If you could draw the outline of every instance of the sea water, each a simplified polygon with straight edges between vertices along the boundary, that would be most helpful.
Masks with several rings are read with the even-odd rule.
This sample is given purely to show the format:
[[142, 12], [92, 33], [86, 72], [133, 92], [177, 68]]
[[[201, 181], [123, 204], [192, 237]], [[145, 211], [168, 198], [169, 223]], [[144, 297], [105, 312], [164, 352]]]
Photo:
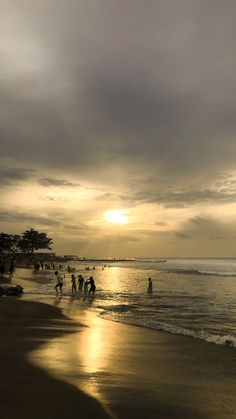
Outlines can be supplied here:
[[[83, 292], [72, 295], [71, 290], [71, 275], [67, 270], [67, 265], [60, 271], [65, 277], [63, 291], [63, 296], [60, 300], [55, 297], [55, 288], [56, 279], [53, 271], [35, 273], [31, 270], [18, 269], [15, 274], [14, 282], [24, 286], [25, 293], [24, 298], [36, 301], [42, 301], [59, 304], [63, 308], [73, 305], [73, 309], [82, 309], [95, 310], [99, 316], [114, 321], [165, 331], [176, 334], [185, 335], [217, 344], [236, 346], [236, 259], [171, 259], [163, 260], [146, 258], [127, 261], [107, 261], [104, 268], [104, 261], [90, 262], [90, 270], [86, 270], [85, 262], [70, 262], [70, 266], [75, 266], [75, 275], [82, 274], [86, 280], [92, 275], [95, 280], [97, 290], [94, 296], [84, 295]], [[152, 277], [153, 287], [153, 294], [147, 294], [148, 277]]]

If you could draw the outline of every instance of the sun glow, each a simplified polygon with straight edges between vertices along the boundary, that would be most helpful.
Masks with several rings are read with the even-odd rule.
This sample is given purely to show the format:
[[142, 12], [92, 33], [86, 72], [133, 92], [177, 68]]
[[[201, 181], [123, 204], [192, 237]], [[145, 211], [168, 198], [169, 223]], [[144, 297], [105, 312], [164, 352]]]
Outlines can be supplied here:
[[123, 211], [119, 210], [112, 210], [105, 213], [105, 217], [107, 221], [120, 224], [124, 224], [128, 223], [128, 219], [126, 214]]

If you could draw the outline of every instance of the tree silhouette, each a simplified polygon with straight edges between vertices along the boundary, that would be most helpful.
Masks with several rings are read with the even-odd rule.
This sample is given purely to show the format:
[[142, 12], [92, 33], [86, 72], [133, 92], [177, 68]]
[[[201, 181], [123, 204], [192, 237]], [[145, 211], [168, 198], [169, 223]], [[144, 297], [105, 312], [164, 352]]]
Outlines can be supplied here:
[[51, 249], [50, 245], [54, 243], [53, 242], [52, 238], [49, 238], [46, 233], [41, 233], [31, 228], [30, 230], [25, 230], [27, 231], [23, 232], [21, 238], [18, 243], [18, 246], [21, 251], [30, 255], [31, 256], [35, 250], [42, 249]]
[[0, 253], [2, 254], [5, 252], [12, 252], [16, 250], [18, 245], [18, 240], [19, 242], [20, 236], [18, 235], [3, 233], [4, 232], [0, 233]]

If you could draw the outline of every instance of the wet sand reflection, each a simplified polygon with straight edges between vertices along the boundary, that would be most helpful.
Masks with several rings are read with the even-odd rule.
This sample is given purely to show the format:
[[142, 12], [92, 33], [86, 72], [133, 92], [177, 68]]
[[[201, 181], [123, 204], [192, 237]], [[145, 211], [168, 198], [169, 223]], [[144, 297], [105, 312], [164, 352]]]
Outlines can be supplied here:
[[109, 376], [113, 368], [113, 356], [112, 352], [116, 346], [116, 334], [112, 328], [108, 331], [106, 327], [109, 322], [98, 318], [94, 313], [86, 312], [77, 312], [73, 314], [73, 304], [69, 308], [70, 315], [73, 319], [89, 326], [81, 327], [81, 331], [51, 340], [30, 355], [31, 361], [44, 368], [51, 374], [66, 381], [75, 385], [80, 389], [104, 403], [106, 402], [102, 388], [102, 383], [109, 381]]

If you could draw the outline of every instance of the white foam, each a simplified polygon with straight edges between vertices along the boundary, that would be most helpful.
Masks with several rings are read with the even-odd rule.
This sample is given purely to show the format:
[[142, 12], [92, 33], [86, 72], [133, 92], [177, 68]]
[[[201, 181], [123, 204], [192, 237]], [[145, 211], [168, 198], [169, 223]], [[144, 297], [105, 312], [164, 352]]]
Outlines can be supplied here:
[[225, 345], [229, 346], [236, 347], [236, 336], [230, 335], [225, 335], [211, 334], [210, 332], [202, 331], [196, 331], [189, 329], [177, 326], [164, 323], [158, 323], [154, 320], [149, 319], [144, 321], [143, 319], [126, 318], [122, 316], [115, 316], [110, 313], [105, 312], [105, 313], [100, 314], [100, 316], [109, 320], [115, 321], [127, 324], [144, 327], [167, 332], [173, 334], [192, 337], [192, 338], [205, 341], [209, 343], [213, 343], [219, 345]]

